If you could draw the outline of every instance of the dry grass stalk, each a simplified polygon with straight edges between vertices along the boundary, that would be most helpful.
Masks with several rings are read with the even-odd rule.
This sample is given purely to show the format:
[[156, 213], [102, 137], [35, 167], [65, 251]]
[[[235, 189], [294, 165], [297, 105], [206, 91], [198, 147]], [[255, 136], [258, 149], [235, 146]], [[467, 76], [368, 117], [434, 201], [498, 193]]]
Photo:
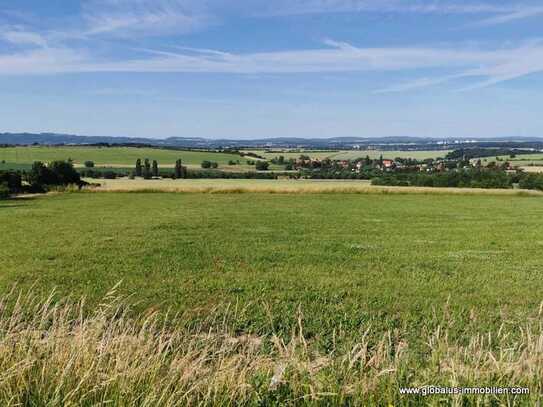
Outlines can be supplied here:
[[[398, 332], [387, 332], [378, 340], [370, 340], [373, 333], [369, 328], [350, 345], [350, 351], [342, 354], [337, 351], [324, 354], [304, 337], [301, 313], [289, 339], [270, 334], [266, 336], [235, 335], [225, 320], [212, 315], [199, 326], [189, 328], [181, 316], [170, 317], [151, 312], [133, 316], [128, 306], [112, 292], [99, 306], [91, 310], [81, 301], [53, 302], [53, 296], [42, 302], [31, 294], [5, 296], [0, 302], [0, 405], [130, 405], [147, 406], [259, 404], [391, 404], [429, 403], [434, 399], [402, 396], [397, 392], [400, 386], [446, 385], [451, 386], [527, 386], [532, 394], [514, 400], [529, 406], [539, 398], [543, 373], [543, 328], [537, 324], [518, 330], [503, 327], [496, 333], [472, 333], [460, 343], [451, 342], [446, 328], [438, 327], [427, 336], [427, 357], [414, 352]], [[484, 398], [451, 399], [451, 403], [485, 403], [493, 401], [492, 395]]]

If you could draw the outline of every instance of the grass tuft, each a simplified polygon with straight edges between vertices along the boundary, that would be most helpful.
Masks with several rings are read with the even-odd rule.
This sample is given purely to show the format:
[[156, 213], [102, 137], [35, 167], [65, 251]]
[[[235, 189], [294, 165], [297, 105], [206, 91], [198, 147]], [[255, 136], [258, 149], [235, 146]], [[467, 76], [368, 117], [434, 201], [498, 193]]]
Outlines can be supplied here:
[[446, 320], [423, 335], [427, 345], [425, 354], [413, 351], [400, 330], [388, 331], [374, 341], [370, 327], [362, 331], [346, 350], [333, 349], [326, 353], [318, 350], [304, 333], [303, 314], [300, 309], [288, 337], [272, 333], [256, 335], [236, 330], [228, 322], [236, 320], [237, 307], [221, 307], [223, 312], [212, 312], [200, 324], [186, 324], [183, 315], [172, 316], [151, 311], [134, 314], [127, 300], [112, 290], [97, 307], [88, 308], [84, 300], [53, 302], [54, 294], [42, 301], [30, 292], [17, 294], [13, 291], [0, 299], [0, 405], [140, 405], [144, 406], [207, 405], [298, 405], [302, 404], [383, 405], [406, 405], [434, 403], [443, 398], [400, 395], [398, 388], [405, 386], [520, 386], [530, 388], [532, 394], [521, 396], [455, 396], [446, 401], [458, 405], [515, 404], [534, 405], [540, 397], [543, 372], [543, 330], [540, 321], [528, 321], [523, 327], [504, 324], [496, 333], [467, 332], [462, 342], [452, 341], [447, 330], [454, 320]]

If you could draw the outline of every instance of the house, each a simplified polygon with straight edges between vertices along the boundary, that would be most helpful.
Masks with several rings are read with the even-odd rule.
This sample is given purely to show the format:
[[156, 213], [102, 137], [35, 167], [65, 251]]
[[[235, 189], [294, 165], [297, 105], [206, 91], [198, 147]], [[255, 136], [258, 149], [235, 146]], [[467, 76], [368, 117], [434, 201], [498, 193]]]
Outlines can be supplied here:
[[383, 168], [388, 169], [393, 167], [394, 166], [394, 162], [393, 160], [385, 159], [381, 162], [383, 162]]

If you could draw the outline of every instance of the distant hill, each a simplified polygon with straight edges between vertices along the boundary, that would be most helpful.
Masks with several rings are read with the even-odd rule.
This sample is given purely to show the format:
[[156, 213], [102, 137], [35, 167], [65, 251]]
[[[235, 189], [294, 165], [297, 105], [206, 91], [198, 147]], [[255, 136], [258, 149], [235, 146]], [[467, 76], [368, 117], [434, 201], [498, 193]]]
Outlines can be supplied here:
[[341, 137], [324, 139], [310, 138], [289, 138], [283, 137], [264, 139], [245, 140], [190, 138], [175, 137], [159, 139], [124, 137], [82, 136], [76, 135], [52, 133], [0, 133], [0, 145], [95, 145], [99, 144], [120, 145], [135, 145], [154, 146], [158, 147], [215, 149], [220, 148], [291, 148], [342, 149], [365, 148], [372, 146], [386, 149], [411, 150], [423, 149], [434, 150], [457, 148], [469, 146], [489, 146], [520, 145], [524, 147], [543, 148], [543, 138], [532, 137], [528, 138], [501, 138], [491, 139], [487, 138], [469, 139], [465, 138], [451, 139], [426, 138], [418, 137], [375, 137], [371, 138]]

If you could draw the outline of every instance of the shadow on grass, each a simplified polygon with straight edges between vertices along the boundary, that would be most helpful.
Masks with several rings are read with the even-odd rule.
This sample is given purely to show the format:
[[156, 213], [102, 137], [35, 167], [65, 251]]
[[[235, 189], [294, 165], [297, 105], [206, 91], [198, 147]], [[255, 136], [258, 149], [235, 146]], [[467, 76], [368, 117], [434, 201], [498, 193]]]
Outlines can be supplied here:
[[0, 199], [0, 209], [13, 208], [22, 207], [26, 207], [28, 202], [36, 200], [39, 194], [35, 195], [15, 196], [3, 199]]

